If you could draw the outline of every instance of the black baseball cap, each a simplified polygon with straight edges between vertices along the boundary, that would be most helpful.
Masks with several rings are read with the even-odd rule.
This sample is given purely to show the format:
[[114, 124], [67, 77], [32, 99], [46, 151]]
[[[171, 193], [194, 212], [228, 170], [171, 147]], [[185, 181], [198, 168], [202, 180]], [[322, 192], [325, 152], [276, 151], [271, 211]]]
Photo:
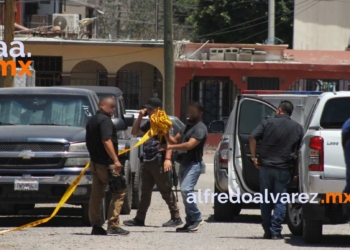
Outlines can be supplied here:
[[161, 108], [162, 106], [162, 102], [159, 98], [155, 97], [151, 97], [153, 98], [150, 98], [146, 104], [142, 106], [145, 108], [153, 109], [157, 108]]

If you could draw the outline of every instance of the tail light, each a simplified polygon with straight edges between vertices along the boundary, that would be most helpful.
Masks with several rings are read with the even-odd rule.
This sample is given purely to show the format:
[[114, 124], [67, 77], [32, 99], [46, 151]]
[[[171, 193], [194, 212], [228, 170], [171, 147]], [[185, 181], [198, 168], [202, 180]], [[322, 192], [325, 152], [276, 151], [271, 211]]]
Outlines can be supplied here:
[[228, 168], [228, 164], [229, 150], [229, 143], [227, 142], [222, 142], [220, 146], [219, 153], [219, 157], [220, 167], [223, 168]]
[[309, 171], [324, 171], [324, 141], [322, 137], [312, 137], [310, 140], [309, 149], [310, 147], [309, 164]]

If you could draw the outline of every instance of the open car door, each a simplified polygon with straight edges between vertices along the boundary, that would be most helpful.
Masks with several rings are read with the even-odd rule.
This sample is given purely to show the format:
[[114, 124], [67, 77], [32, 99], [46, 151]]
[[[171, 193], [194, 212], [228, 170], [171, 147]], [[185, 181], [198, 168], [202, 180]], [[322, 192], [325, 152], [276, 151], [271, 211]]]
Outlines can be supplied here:
[[[232, 155], [235, 159], [231, 159], [232, 165], [229, 167], [233, 167], [241, 189], [241, 193], [247, 192], [252, 193], [259, 192], [259, 170], [255, 167], [253, 162], [251, 159], [251, 154], [249, 144], [249, 137], [252, 131], [265, 119], [274, 117], [276, 112], [277, 108], [268, 102], [259, 98], [244, 96], [237, 96], [237, 106], [234, 124], [234, 133], [230, 135], [230, 147], [233, 151]], [[260, 142], [257, 143], [256, 155], [258, 158], [260, 151]], [[235, 190], [235, 188], [229, 186], [229, 190]]]

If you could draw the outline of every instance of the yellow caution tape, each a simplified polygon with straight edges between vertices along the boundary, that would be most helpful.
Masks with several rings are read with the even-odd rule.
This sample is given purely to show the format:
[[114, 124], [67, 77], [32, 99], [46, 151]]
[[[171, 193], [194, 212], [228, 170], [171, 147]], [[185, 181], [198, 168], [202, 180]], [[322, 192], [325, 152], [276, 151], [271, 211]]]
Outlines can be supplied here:
[[[138, 143], [131, 148], [119, 151], [117, 155], [121, 155], [139, 146], [148, 140], [150, 137], [158, 135], [160, 139], [166, 134], [169, 133], [170, 127], [171, 129], [172, 124], [171, 120], [166, 115], [165, 111], [158, 109], [151, 117], [150, 121], [151, 123], [151, 127], [149, 131], [142, 137]], [[59, 202], [55, 209], [49, 217], [42, 219], [11, 229], [0, 231], [0, 234], [4, 234], [10, 232], [21, 230], [27, 228], [34, 227], [47, 222], [53, 218], [58, 212], [62, 206], [63, 206], [73, 193], [78, 185], [82, 177], [86, 172], [87, 169], [89, 168], [90, 162], [89, 162], [68, 188]]]

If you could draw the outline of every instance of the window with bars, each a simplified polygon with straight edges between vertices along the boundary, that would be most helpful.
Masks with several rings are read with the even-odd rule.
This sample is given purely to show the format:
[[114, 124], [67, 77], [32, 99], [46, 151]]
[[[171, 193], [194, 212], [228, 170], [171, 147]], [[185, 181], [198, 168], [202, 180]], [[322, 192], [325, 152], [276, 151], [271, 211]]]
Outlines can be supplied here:
[[349, 91], [350, 89], [350, 80], [328, 79], [298, 79], [298, 81], [297, 81], [289, 87], [289, 90], [306, 91], [313, 91], [332, 92], [333, 90], [338, 91]]
[[[35, 71], [35, 85], [38, 86], [54, 86], [61, 85], [62, 83], [61, 76], [62, 72], [62, 68], [63, 62], [62, 57], [44, 56], [31, 56], [33, 57], [16, 58], [16, 62], [20, 61], [21, 60], [25, 63], [29, 60], [33, 61], [32, 65]], [[19, 65], [16, 66], [19, 67]]]
[[122, 90], [126, 109], [138, 109], [140, 108], [141, 86], [142, 76], [142, 72], [140, 71], [126, 71], [122, 70], [117, 72], [117, 86]]
[[233, 107], [233, 103], [236, 96], [239, 92], [236, 85], [227, 77], [202, 77], [200, 78], [195, 78], [188, 84], [182, 89], [181, 112], [181, 118], [184, 122], [186, 118], [186, 110], [189, 102], [193, 101], [197, 101], [201, 102], [204, 107], [205, 111], [203, 118], [203, 122], [208, 126], [212, 120], [227, 120]]

